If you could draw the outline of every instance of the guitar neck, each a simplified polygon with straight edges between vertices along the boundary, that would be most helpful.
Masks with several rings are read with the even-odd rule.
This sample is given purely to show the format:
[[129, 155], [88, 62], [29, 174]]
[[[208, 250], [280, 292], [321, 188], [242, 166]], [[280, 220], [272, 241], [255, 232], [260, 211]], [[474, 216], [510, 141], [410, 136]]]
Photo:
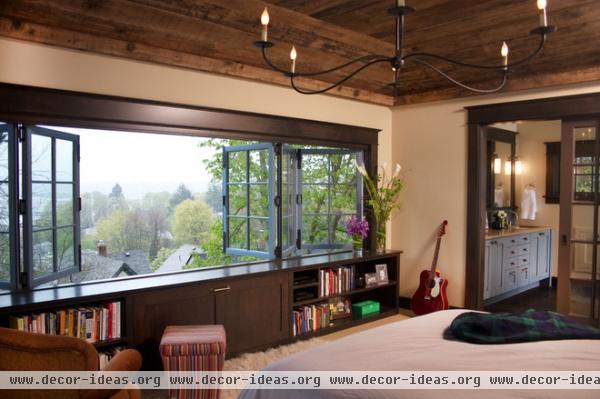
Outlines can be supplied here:
[[436, 270], [437, 263], [438, 261], [439, 253], [441, 242], [441, 235], [437, 237], [436, 245], [434, 253], [434, 255], [430, 271], [430, 276], [432, 276], [433, 277]]

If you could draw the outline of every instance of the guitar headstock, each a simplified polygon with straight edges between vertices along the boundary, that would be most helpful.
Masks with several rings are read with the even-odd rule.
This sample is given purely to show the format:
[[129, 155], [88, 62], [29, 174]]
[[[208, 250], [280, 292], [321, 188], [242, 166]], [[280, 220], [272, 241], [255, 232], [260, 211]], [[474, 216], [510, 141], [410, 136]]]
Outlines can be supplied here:
[[441, 238], [442, 236], [446, 234], [446, 226], [448, 223], [447, 219], [446, 221], [445, 219], [441, 224], [438, 230], [437, 238]]

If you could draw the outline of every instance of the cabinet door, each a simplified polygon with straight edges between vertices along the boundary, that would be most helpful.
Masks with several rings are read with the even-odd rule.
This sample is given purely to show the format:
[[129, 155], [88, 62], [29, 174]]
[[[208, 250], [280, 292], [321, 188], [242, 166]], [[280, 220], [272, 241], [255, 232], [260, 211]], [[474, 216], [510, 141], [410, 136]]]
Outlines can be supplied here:
[[535, 264], [535, 269], [533, 278], [537, 281], [545, 278], [549, 277], [550, 271], [550, 259], [549, 255], [550, 243], [550, 235], [549, 231], [545, 231], [537, 233], [537, 258]]
[[286, 273], [272, 273], [266, 276], [254, 276], [228, 281], [214, 287], [217, 303], [217, 322], [225, 326], [227, 337], [228, 354], [233, 354], [254, 349], [288, 339], [288, 286]]
[[183, 287], [177, 287], [154, 290], [133, 295], [133, 322], [132, 329], [134, 333], [131, 344], [142, 352], [145, 370], [162, 370], [158, 347], [166, 326], [173, 325], [216, 324], [215, 309], [215, 295], [211, 292], [208, 284], [201, 283]]
[[533, 233], [529, 235], [530, 241], [530, 275], [529, 282], [534, 282], [539, 280], [538, 275], [537, 264], [539, 244], [539, 237], [538, 233]]
[[491, 253], [490, 258], [490, 296], [495, 296], [504, 292], [504, 280], [503, 276], [506, 265], [504, 254], [506, 243], [502, 240], [493, 240], [490, 249]]
[[486, 239], [485, 246], [485, 250], [484, 273], [484, 287], [483, 298], [484, 300], [489, 298], [492, 296], [492, 292], [491, 287], [492, 287], [491, 280], [492, 276], [490, 268], [492, 260], [492, 241]]

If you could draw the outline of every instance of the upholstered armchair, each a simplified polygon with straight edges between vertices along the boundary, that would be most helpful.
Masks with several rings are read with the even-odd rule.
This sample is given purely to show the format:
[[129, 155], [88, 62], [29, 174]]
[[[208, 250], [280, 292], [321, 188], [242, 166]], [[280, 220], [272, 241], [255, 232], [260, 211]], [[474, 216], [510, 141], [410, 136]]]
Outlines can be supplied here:
[[[23, 332], [14, 329], [0, 328], [0, 371], [98, 371], [98, 354], [94, 346], [84, 340], [70, 337], [46, 335]], [[107, 398], [116, 399], [141, 399], [141, 393], [139, 389], [125, 390], [24, 390], [0, 391], [0, 396], [16, 399], [103, 399]], [[141, 365], [141, 356], [136, 350], [128, 349], [117, 354], [102, 371], [138, 371]]]

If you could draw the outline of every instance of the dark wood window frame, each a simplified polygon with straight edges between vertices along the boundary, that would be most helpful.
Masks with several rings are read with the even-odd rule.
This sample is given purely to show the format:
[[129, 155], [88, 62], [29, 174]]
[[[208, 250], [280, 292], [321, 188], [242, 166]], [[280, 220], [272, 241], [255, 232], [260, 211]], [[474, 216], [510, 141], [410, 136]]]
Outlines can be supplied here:
[[[545, 202], [552, 204], [560, 204], [560, 172], [561, 142], [546, 142], [546, 187]], [[595, 141], [590, 140], [584, 141], [576, 141], [575, 152], [576, 157], [582, 157], [595, 158]], [[577, 191], [577, 187], [575, 183], [573, 197], [575, 201], [586, 202], [593, 202], [593, 193], [590, 191]], [[593, 174], [591, 173], [575, 173], [576, 178], [575, 182], [577, 181], [577, 176], [589, 176], [591, 184]], [[577, 166], [584, 167], [592, 167], [594, 161], [575, 165]]]
[[476, 309], [483, 309], [483, 296], [485, 241], [485, 224], [487, 176], [487, 143], [485, 131], [486, 126], [495, 123], [520, 120], [535, 120], [550, 119], [573, 120], [600, 116], [600, 93], [586, 94], [513, 102], [467, 107], [468, 133], [467, 225], [465, 279], [465, 308]]
[[[376, 174], [378, 137], [379, 129], [279, 116], [137, 99], [0, 83], [0, 121], [9, 123], [57, 125], [72, 127], [197, 136], [217, 138], [251, 140], [297, 144], [306, 144], [345, 148], [361, 151], [366, 169], [372, 174]], [[376, 247], [376, 237], [371, 233], [365, 242], [368, 250]], [[371, 226], [376, 226], [372, 213], [367, 211], [365, 215]], [[13, 289], [18, 289], [17, 282], [13, 278]], [[365, 205], [369, 198], [363, 197]], [[148, 276], [132, 277], [143, 278]]]

